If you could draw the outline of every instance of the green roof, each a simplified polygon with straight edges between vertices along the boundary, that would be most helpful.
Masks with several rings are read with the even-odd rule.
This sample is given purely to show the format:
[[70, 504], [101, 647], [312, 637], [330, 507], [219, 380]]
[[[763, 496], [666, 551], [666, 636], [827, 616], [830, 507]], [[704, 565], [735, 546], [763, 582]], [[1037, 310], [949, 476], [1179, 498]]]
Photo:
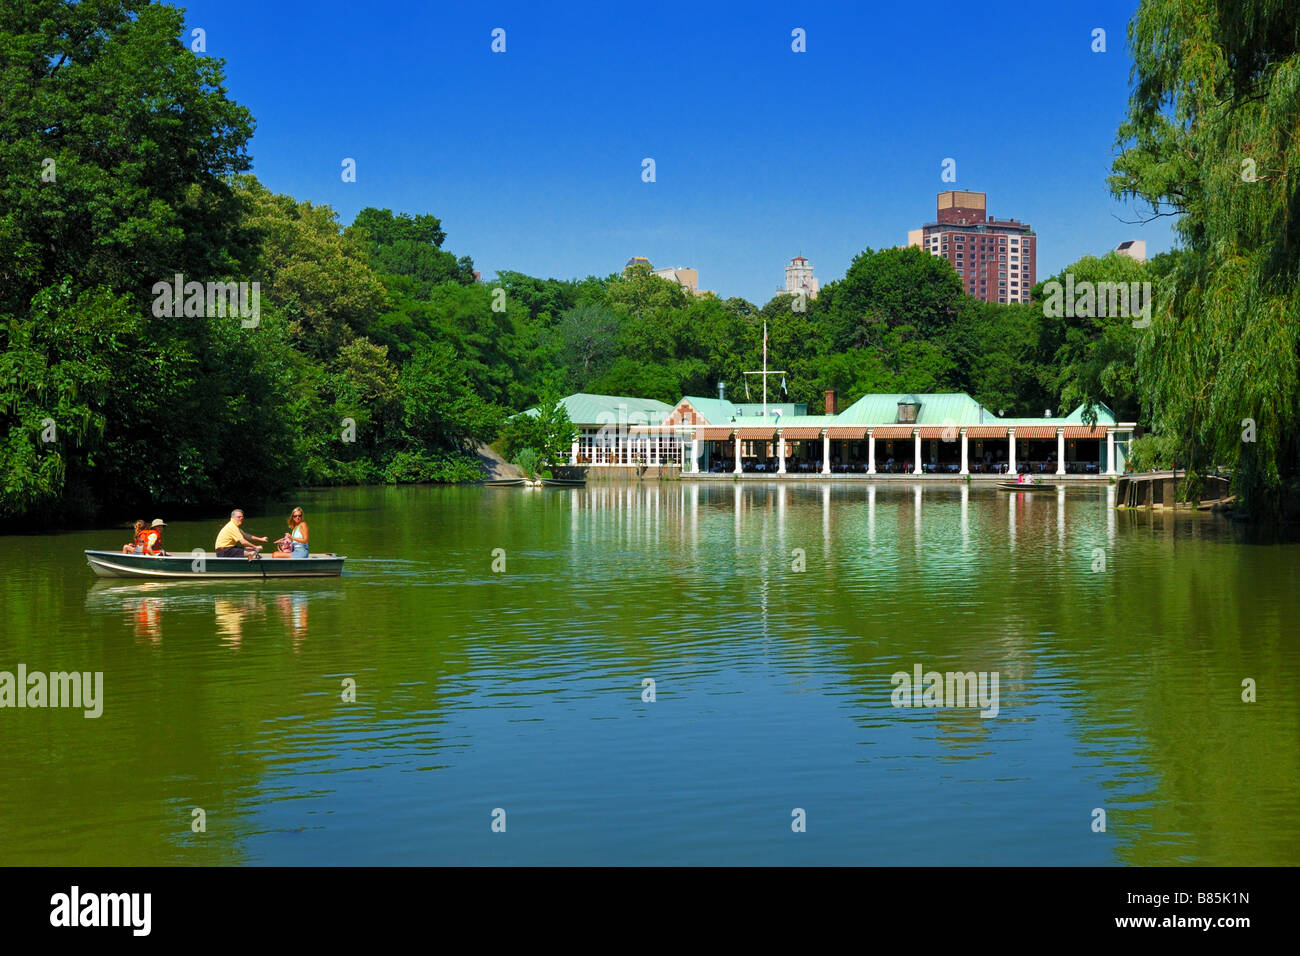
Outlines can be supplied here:
[[890, 393], [866, 395], [840, 413], [834, 423], [841, 425], [877, 425], [897, 423], [898, 405], [905, 402], [920, 402], [916, 425], [937, 425], [954, 424], [958, 426], [998, 423], [1002, 421], [965, 393]]
[[[602, 425], [623, 423], [636, 424], [661, 424], [675, 407], [656, 400], [632, 397], [576, 393], [560, 400], [573, 424], [578, 425]], [[530, 408], [523, 414], [538, 415], [538, 408]]]
[[[711, 424], [729, 424], [732, 418], [757, 418], [762, 421], [762, 402], [735, 403], [724, 399], [693, 396], [684, 396], [680, 401], [686, 401]], [[767, 406], [769, 417], [778, 410], [783, 419], [806, 412], [806, 403], [769, 402]]]

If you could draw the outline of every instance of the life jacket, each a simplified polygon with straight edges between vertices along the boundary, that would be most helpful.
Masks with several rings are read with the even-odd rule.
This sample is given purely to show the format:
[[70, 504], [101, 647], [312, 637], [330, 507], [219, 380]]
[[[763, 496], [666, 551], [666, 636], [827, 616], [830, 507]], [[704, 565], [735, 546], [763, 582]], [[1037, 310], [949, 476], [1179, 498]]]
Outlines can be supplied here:
[[147, 527], [135, 533], [132, 543], [139, 547], [143, 548], [148, 545], [150, 535], [153, 529]]
[[162, 549], [154, 547], [160, 536], [156, 529], [151, 528], [144, 530], [136, 536], [136, 543], [142, 546], [144, 555], [158, 555], [162, 553]]

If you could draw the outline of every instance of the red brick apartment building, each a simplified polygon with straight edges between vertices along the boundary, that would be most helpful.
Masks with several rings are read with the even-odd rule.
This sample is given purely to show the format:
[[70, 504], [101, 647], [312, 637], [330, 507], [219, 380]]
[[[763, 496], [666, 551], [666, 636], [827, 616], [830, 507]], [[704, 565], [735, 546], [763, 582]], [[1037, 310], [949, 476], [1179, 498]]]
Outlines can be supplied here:
[[1030, 226], [1013, 219], [1001, 220], [988, 218], [985, 192], [949, 191], [938, 194], [936, 221], [908, 232], [908, 246], [919, 246], [934, 254], [946, 258], [955, 268], [969, 294], [984, 301], [1004, 303], [1029, 301], [1031, 288], [1036, 280], [1036, 237]]

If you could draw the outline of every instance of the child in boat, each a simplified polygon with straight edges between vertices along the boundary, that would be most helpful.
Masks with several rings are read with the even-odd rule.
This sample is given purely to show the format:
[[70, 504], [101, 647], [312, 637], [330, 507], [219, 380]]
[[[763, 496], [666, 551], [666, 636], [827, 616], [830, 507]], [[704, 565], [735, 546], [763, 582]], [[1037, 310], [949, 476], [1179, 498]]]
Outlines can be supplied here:
[[127, 554], [142, 553], [143, 547], [141, 540], [142, 533], [145, 528], [145, 522], [141, 519], [137, 519], [133, 525], [133, 534], [132, 541], [122, 547], [122, 553]]

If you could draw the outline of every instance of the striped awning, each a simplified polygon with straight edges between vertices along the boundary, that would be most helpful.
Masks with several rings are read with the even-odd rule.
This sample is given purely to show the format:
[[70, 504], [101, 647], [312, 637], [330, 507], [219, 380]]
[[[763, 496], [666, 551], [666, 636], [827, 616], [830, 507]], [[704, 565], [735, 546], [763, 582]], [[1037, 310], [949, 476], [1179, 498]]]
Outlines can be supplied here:
[[694, 434], [696, 439], [701, 440], [728, 440], [731, 438], [734, 428], [730, 426], [704, 426], [702, 427], [697, 427]]
[[966, 427], [967, 439], [1007, 438], [1007, 425], [977, 425]]
[[800, 426], [781, 429], [783, 440], [804, 440], [820, 438], [823, 429], [819, 427]]
[[1106, 426], [1066, 426], [1064, 429], [1064, 437], [1069, 438], [1106, 439]]
[[883, 426], [873, 427], [873, 439], [889, 439], [912, 438], [913, 426], [896, 426]]
[[832, 439], [842, 440], [846, 439], [850, 440], [865, 439], [867, 430], [866, 426], [836, 426], [828, 429], [828, 437]]
[[775, 437], [775, 426], [754, 426], [738, 428], [737, 433], [740, 438], [746, 440], [752, 440], [771, 439]]
[[931, 426], [923, 426], [919, 428], [920, 436], [925, 439], [945, 439], [955, 441], [960, 437], [960, 429], [954, 424], [949, 425]]
[[1014, 430], [1016, 439], [1040, 439], [1055, 438], [1057, 434], [1057, 426], [1011, 426]]
[[651, 426], [639, 425], [637, 426], [630, 426], [627, 431], [628, 435], [641, 436], [650, 435], [675, 434], [678, 430], [676, 425], [659, 425]]

